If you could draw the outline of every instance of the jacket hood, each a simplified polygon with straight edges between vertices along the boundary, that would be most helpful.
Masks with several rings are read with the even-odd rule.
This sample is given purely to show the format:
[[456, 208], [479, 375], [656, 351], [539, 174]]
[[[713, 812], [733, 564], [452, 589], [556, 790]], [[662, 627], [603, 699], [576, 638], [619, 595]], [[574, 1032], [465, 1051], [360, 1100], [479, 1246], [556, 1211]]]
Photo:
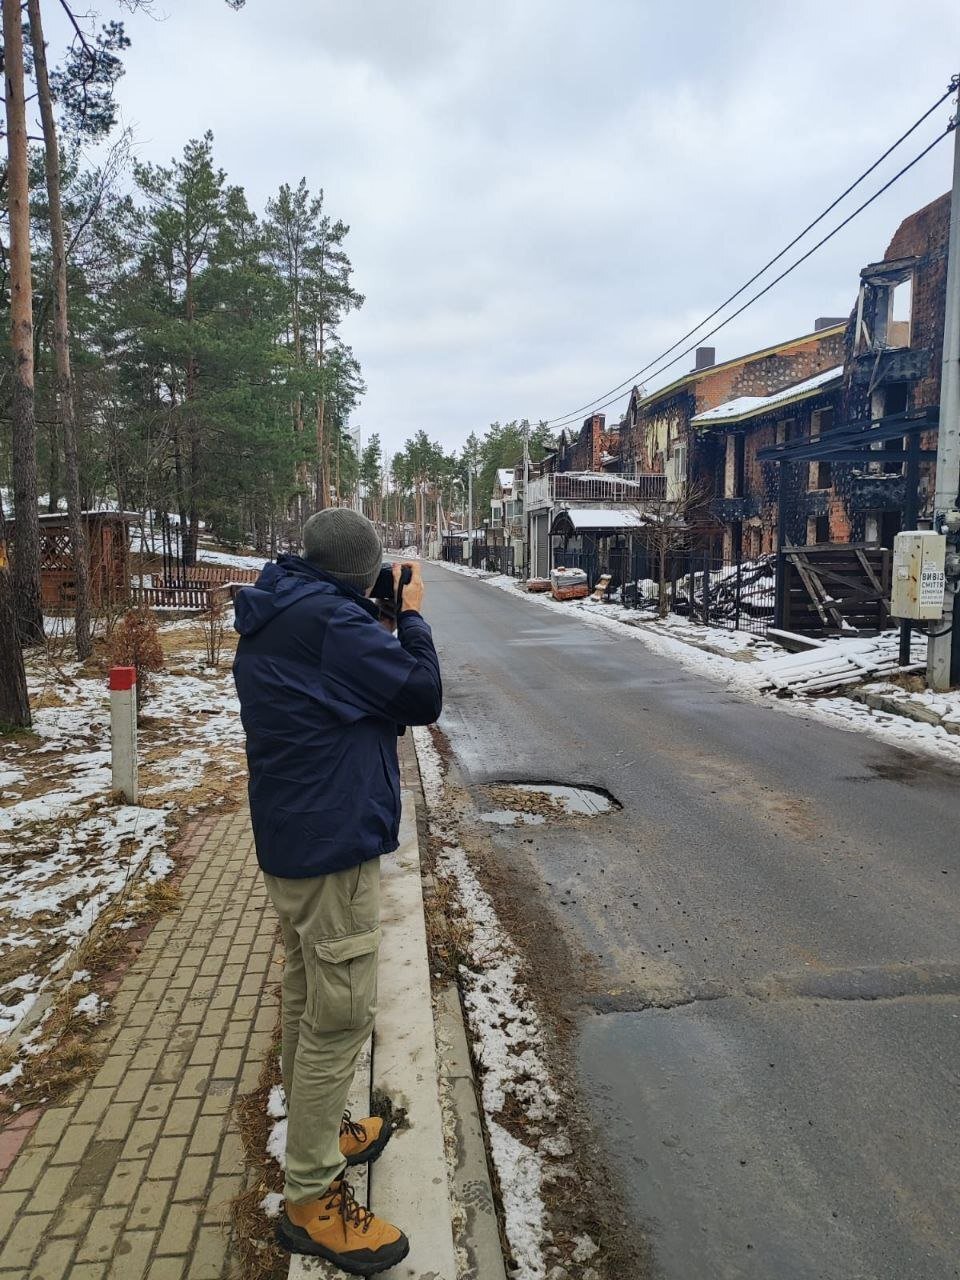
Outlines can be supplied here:
[[253, 635], [276, 617], [308, 595], [317, 594], [339, 595], [355, 601], [376, 617], [376, 607], [366, 598], [349, 586], [300, 557], [286, 554], [278, 557], [276, 562], [267, 563], [256, 583], [236, 592], [234, 629], [241, 635]]

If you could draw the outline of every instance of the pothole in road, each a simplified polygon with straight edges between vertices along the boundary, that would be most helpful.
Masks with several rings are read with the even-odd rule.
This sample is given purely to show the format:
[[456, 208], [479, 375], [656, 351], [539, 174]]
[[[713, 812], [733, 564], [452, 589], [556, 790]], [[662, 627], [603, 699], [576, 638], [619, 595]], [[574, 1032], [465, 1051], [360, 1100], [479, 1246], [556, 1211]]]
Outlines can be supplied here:
[[484, 792], [496, 808], [480, 813], [481, 820], [503, 826], [528, 825], [541, 825], [549, 821], [566, 818], [595, 817], [621, 808], [620, 803], [608, 792], [600, 788], [577, 786], [552, 782], [505, 782], [485, 785]]

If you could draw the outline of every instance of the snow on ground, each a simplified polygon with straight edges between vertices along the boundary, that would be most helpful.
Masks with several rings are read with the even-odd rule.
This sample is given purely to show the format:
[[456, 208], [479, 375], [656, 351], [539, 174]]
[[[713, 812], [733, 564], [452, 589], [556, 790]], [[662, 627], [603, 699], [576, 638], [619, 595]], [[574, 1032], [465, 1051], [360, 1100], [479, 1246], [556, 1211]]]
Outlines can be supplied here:
[[[792, 715], [815, 719], [842, 730], [865, 733], [884, 742], [960, 764], [960, 736], [948, 732], [942, 725], [924, 724], [881, 710], [875, 710], [847, 696], [798, 696], [788, 699], [774, 698], [761, 690], [765, 682], [765, 661], [785, 658], [782, 647], [753, 634], [703, 626], [673, 614], [661, 621], [647, 612], [586, 600], [558, 602], [548, 593], [530, 593], [519, 590], [516, 579], [436, 560], [442, 568], [483, 581], [486, 585], [508, 592], [535, 607], [546, 608], [622, 636], [633, 636], [648, 648], [722, 684], [749, 699]], [[940, 695], [924, 690], [924, 697], [937, 706], [943, 720], [952, 722], [957, 713], [956, 694]], [[926, 647], [922, 637], [915, 637], [911, 655], [914, 661], [923, 661]], [[890, 633], [889, 644], [896, 645], [895, 633]], [[841, 645], [858, 641], [836, 641]]]
[[[417, 727], [413, 732], [432, 832], [445, 841], [437, 859], [437, 873], [452, 886], [455, 898], [470, 927], [464, 945], [471, 964], [461, 967], [461, 983], [467, 1017], [480, 1070], [481, 1100], [504, 1207], [505, 1228], [512, 1256], [518, 1265], [514, 1274], [521, 1280], [542, 1280], [546, 1273], [544, 1247], [550, 1242], [544, 1202], [544, 1184], [569, 1172], [560, 1162], [572, 1153], [572, 1145], [558, 1123], [558, 1098], [549, 1078], [540, 1022], [525, 990], [518, 954], [500, 924], [493, 903], [475, 875], [468, 856], [447, 824], [442, 763], [428, 729]], [[521, 1119], [525, 1141], [521, 1141], [503, 1124], [506, 1115]]]
[[239, 555], [209, 550], [201, 546], [198, 550], [197, 555], [198, 562], [229, 566], [235, 568], [253, 569], [260, 571], [268, 561], [267, 557], [261, 556]]
[[0, 856], [5, 873], [0, 886], [0, 1038], [17, 1027], [102, 914], [140, 876], [159, 880], [173, 868], [166, 851], [175, 834], [177, 811], [191, 813], [208, 796], [192, 793], [214, 774], [221, 789], [240, 784], [243, 738], [230, 671], [204, 671], [199, 663], [198, 637], [178, 629], [168, 647], [167, 671], [151, 677], [140, 730], [140, 806], [118, 805], [111, 800], [109, 695], [104, 676], [84, 674], [75, 662], [58, 661], [54, 652], [27, 656], [34, 732], [0, 737]]

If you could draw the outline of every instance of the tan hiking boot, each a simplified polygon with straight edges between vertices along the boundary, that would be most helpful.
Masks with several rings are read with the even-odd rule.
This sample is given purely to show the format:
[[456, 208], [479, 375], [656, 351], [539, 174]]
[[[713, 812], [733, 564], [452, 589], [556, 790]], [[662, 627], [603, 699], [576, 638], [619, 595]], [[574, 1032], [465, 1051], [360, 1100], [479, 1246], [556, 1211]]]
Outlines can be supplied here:
[[344, 1114], [340, 1130], [340, 1149], [349, 1166], [374, 1162], [383, 1151], [393, 1133], [391, 1123], [380, 1117], [367, 1117], [360, 1121], [353, 1121], [348, 1110]]
[[332, 1183], [324, 1197], [298, 1204], [287, 1203], [277, 1223], [276, 1236], [281, 1246], [291, 1252], [319, 1256], [351, 1275], [371, 1276], [397, 1265], [409, 1252], [409, 1242], [403, 1233], [359, 1204], [345, 1178]]

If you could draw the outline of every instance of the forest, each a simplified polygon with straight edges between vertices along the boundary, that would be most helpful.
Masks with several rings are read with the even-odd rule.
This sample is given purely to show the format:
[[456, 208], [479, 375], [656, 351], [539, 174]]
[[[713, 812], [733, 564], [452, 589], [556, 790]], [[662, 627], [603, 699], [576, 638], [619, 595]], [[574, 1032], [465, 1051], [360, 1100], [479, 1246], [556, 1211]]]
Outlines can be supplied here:
[[[130, 133], [118, 127], [116, 91], [129, 41], [122, 21], [100, 22], [65, 3], [50, 7], [69, 18], [70, 42], [47, 52], [40, 0], [3, 0], [3, 31], [6, 95], [0, 224], [0, 319], [11, 340], [0, 349], [0, 643], [4, 671], [0, 722], [16, 723], [24, 698], [18, 650], [42, 642], [38, 521], [43, 512], [67, 511], [72, 548], [85, 545], [81, 512], [108, 507], [132, 512], [171, 541], [185, 570], [195, 564], [201, 528], [227, 547], [249, 547], [265, 556], [295, 546], [303, 519], [314, 509], [345, 502], [360, 506], [396, 540], [454, 513], [465, 522], [469, 471], [474, 473], [474, 512], [478, 523], [491, 495], [497, 469], [520, 461], [526, 440], [533, 460], [551, 446], [543, 426], [495, 423], [451, 453], [419, 431], [391, 456], [384, 456], [376, 429], [362, 444], [350, 423], [365, 389], [359, 360], [341, 335], [344, 317], [364, 304], [348, 252], [349, 224], [326, 201], [322, 185], [295, 174], [257, 209], [245, 193], [242, 174], [230, 175], [218, 164], [213, 133], [185, 139], [180, 153], [165, 160], [144, 158]], [[76, 555], [76, 651], [86, 657], [92, 631], [84, 555]]]

